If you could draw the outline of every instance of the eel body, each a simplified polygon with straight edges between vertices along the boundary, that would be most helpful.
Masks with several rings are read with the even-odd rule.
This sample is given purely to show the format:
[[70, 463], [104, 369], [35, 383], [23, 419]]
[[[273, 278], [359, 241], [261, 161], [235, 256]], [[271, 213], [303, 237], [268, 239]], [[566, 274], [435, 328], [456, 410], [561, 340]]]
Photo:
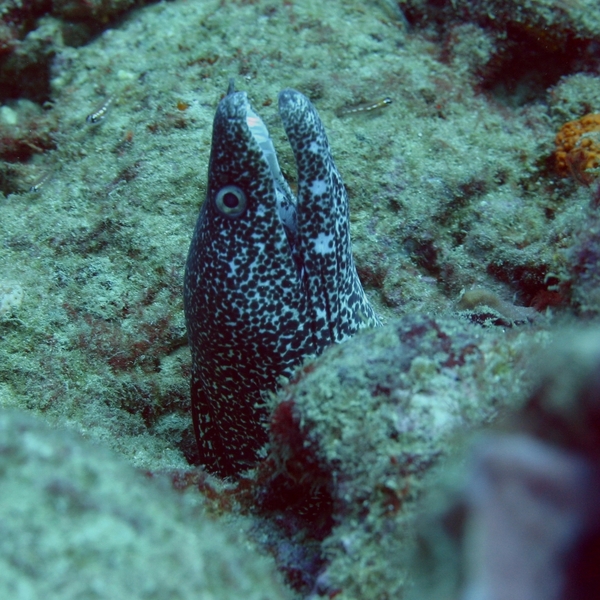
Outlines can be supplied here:
[[299, 92], [288, 88], [279, 94], [279, 112], [297, 164], [298, 192], [296, 199], [282, 175], [268, 131], [249, 103], [245, 92], [235, 92], [232, 87], [219, 104], [214, 119], [206, 198], [201, 209], [189, 251], [184, 279], [184, 305], [192, 362], [191, 389], [192, 412], [201, 463], [210, 472], [227, 478], [253, 466], [261, 458], [267, 438], [265, 394], [276, 389], [281, 376], [289, 377], [306, 357], [318, 355], [331, 344], [343, 342], [360, 329], [381, 324], [365, 295], [352, 259], [346, 191], [332, 157], [322, 122], [310, 101]]

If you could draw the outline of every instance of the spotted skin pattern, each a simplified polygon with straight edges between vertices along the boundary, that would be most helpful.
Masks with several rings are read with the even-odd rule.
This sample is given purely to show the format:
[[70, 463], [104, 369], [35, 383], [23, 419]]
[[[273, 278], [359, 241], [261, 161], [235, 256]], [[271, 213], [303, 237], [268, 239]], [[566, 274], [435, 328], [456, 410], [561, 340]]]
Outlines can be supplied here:
[[299, 195], [296, 199], [282, 177], [266, 127], [250, 106], [246, 94], [230, 89], [217, 108], [214, 121], [206, 200], [202, 206], [189, 251], [184, 281], [184, 304], [192, 361], [191, 394], [193, 420], [201, 462], [208, 471], [224, 477], [234, 476], [257, 463], [267, 441], [265, 394], [276, 389], [280, 376], [288, 377], [306, 357], [318, 355], [329, 345], [345, 341], [360, 329], [381, 325], [359, 282], [351, 252], [347, 195], [340, 176], [334, 164], [323, 125], [309, 99], [289, 88], [279, 95], [279, 111], [297, 163]]

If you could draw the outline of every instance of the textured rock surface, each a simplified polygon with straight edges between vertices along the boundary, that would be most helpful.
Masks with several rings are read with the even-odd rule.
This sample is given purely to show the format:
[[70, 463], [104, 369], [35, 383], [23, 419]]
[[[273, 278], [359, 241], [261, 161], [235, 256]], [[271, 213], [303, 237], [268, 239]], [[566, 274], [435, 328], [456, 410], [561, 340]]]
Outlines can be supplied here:
[[409, 598], [418, 599], [436, 597], [480, 597], [508, 600], [516, 597], [542, 600], [593, 599], [600, 593], [600, 576], [596, 567], [600, 544], [600, 450], [600, 328], [557, 331], [555, 340], [539, 362], [539, 378], [523, 408], [503, 421], [500, 427], [479, 437], [477, 443], [470, 449], [462, 486], [455, 477], [453, 494], [447, 495], [443, 509], [437, 502], [438, 519], [428, 517], [426, 526], [421, 526], [418, 559], [412, 563], [418, 584]]
[[[389, 323], [384, 329], [359, 334], [347, 343], [334, 347], [299, 373], [298, 378], [278, 396], [283, 402], [274, 414], [272, 459], [275, 465], [270, 498], [286, 492], [287, 498], [311, 496], [320, 509], [309, 525], [314, 529], [323, 526], [323, 516], [328, 510], [334, 526], [323, 541], [323, 551], [330, 563], [319, 576], [317, 587], [323, 593], [342, 591], [344, 598], [395, 597], [402, 593], [410, 576], [408, 556], [416, 516], [420, 513], [423, 493], [446, 467], [446, 458], [463, 445], [477, 426], [493, 421], [498, 413], [517, 406], [528, 385], [524, 374], [525, 358], [532, 347], [543, 345], [547, 334], [532, 329], [510, 332], [502, 336], [456, 318], [413, 316]], [[306, 503], [289, 510], [291, 502], [274, 512], [292, 527], [294, 515], [309, 511]]]
[[114, 455], [66, 431], [51, 429], [41, 421], [18, 411], [2, 410], [0, 414], [0, 473], [2, 481], [2, 497], [0, 504], [0, 596], [17, 600], [39, 598], [67, 600], [78, 598], [113, 599], [117, 598], [240, 599], [289, 598], [269, 561], [247, 549], [247, 542], [222, 525], [216, 524], [197, 507], [188, 506], [166, 486], [145, 478]]

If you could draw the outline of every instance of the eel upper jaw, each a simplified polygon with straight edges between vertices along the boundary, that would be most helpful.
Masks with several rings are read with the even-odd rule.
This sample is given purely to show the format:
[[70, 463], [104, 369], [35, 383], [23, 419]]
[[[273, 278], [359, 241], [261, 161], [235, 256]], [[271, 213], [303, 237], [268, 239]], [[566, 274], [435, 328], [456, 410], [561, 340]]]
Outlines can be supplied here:
[[291, 254], [297, 268], [297, 273], [300, 279], [303, 271], [297, 243], [298, 234], [297, 221], [297, 200], [286, 181], [281, 171], [270, 135], [263, 121], [254, 110], [246, 98], [245, 106], [246, 122], [249, 132], [262, 151], [264, 159], [270, 171], [276, 198], [276, 204], [278, 216], [283, 227], [289, 244]]

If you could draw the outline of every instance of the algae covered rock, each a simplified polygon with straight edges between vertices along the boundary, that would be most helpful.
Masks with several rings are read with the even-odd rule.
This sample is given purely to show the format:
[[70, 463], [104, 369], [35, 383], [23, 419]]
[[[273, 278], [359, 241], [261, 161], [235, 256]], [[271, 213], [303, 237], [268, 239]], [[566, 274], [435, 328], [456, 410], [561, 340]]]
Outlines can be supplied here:
[[20, 412], [5, 410], [0, 412], [0, 471], [2, 482], [0, 509], [0, 597], [16, 599], [41, 598], [67, 600], [72, 598], [189, 599], [240, 599], [289, 598], [265, 558], [254, 554], [232, 534], [185, 503], [169, 489], [151, 481], [104, 449], [93, 445], [65, 430], [53, 430], [39, 420]]
[[410, 572], [408, 556], [421, 499], [445, 464], [444, 458], [463, 442], [465, 433], [492, 420], [501, 411], [517, 404], [527, 386], [528, 377], [524, 375], [526, 349], [545, 338], [532, 328], [507, 330], [481, 328], [461, 318], [409, 315], [382, 328], [357, 335], [352, 340], [329, 349], [317, 360], [304, 366], [295, 379], [282, 393], [271, 424], [271, 477], [259, 501], [285, 529], [312, 532], [312, 537], [322, 540], [320, 550], [326, 566], [317, 575], [315, 589], [318, 593], [341, 594], [341, 598], [394, 598], [405, 589]]
[[600, 578], [597, 565], [600, 542], [600, 383], [598, 375], [600, 360], [600, 330], [596, 325], [584, 330], [562, 330], [555, 334], [556, 341], [538, 364], [539, 380], [522, 409], [513, 414], [491, 433], [484, 433], [471, 448], [468, 461], [463, 461], [464, 480], [437, 514], [430, 512], [419, 532], [420, 543], [413, 570], [418, 574], [411, 598], [418, 600], [435, 597], [551, 600], [599, 598]]

